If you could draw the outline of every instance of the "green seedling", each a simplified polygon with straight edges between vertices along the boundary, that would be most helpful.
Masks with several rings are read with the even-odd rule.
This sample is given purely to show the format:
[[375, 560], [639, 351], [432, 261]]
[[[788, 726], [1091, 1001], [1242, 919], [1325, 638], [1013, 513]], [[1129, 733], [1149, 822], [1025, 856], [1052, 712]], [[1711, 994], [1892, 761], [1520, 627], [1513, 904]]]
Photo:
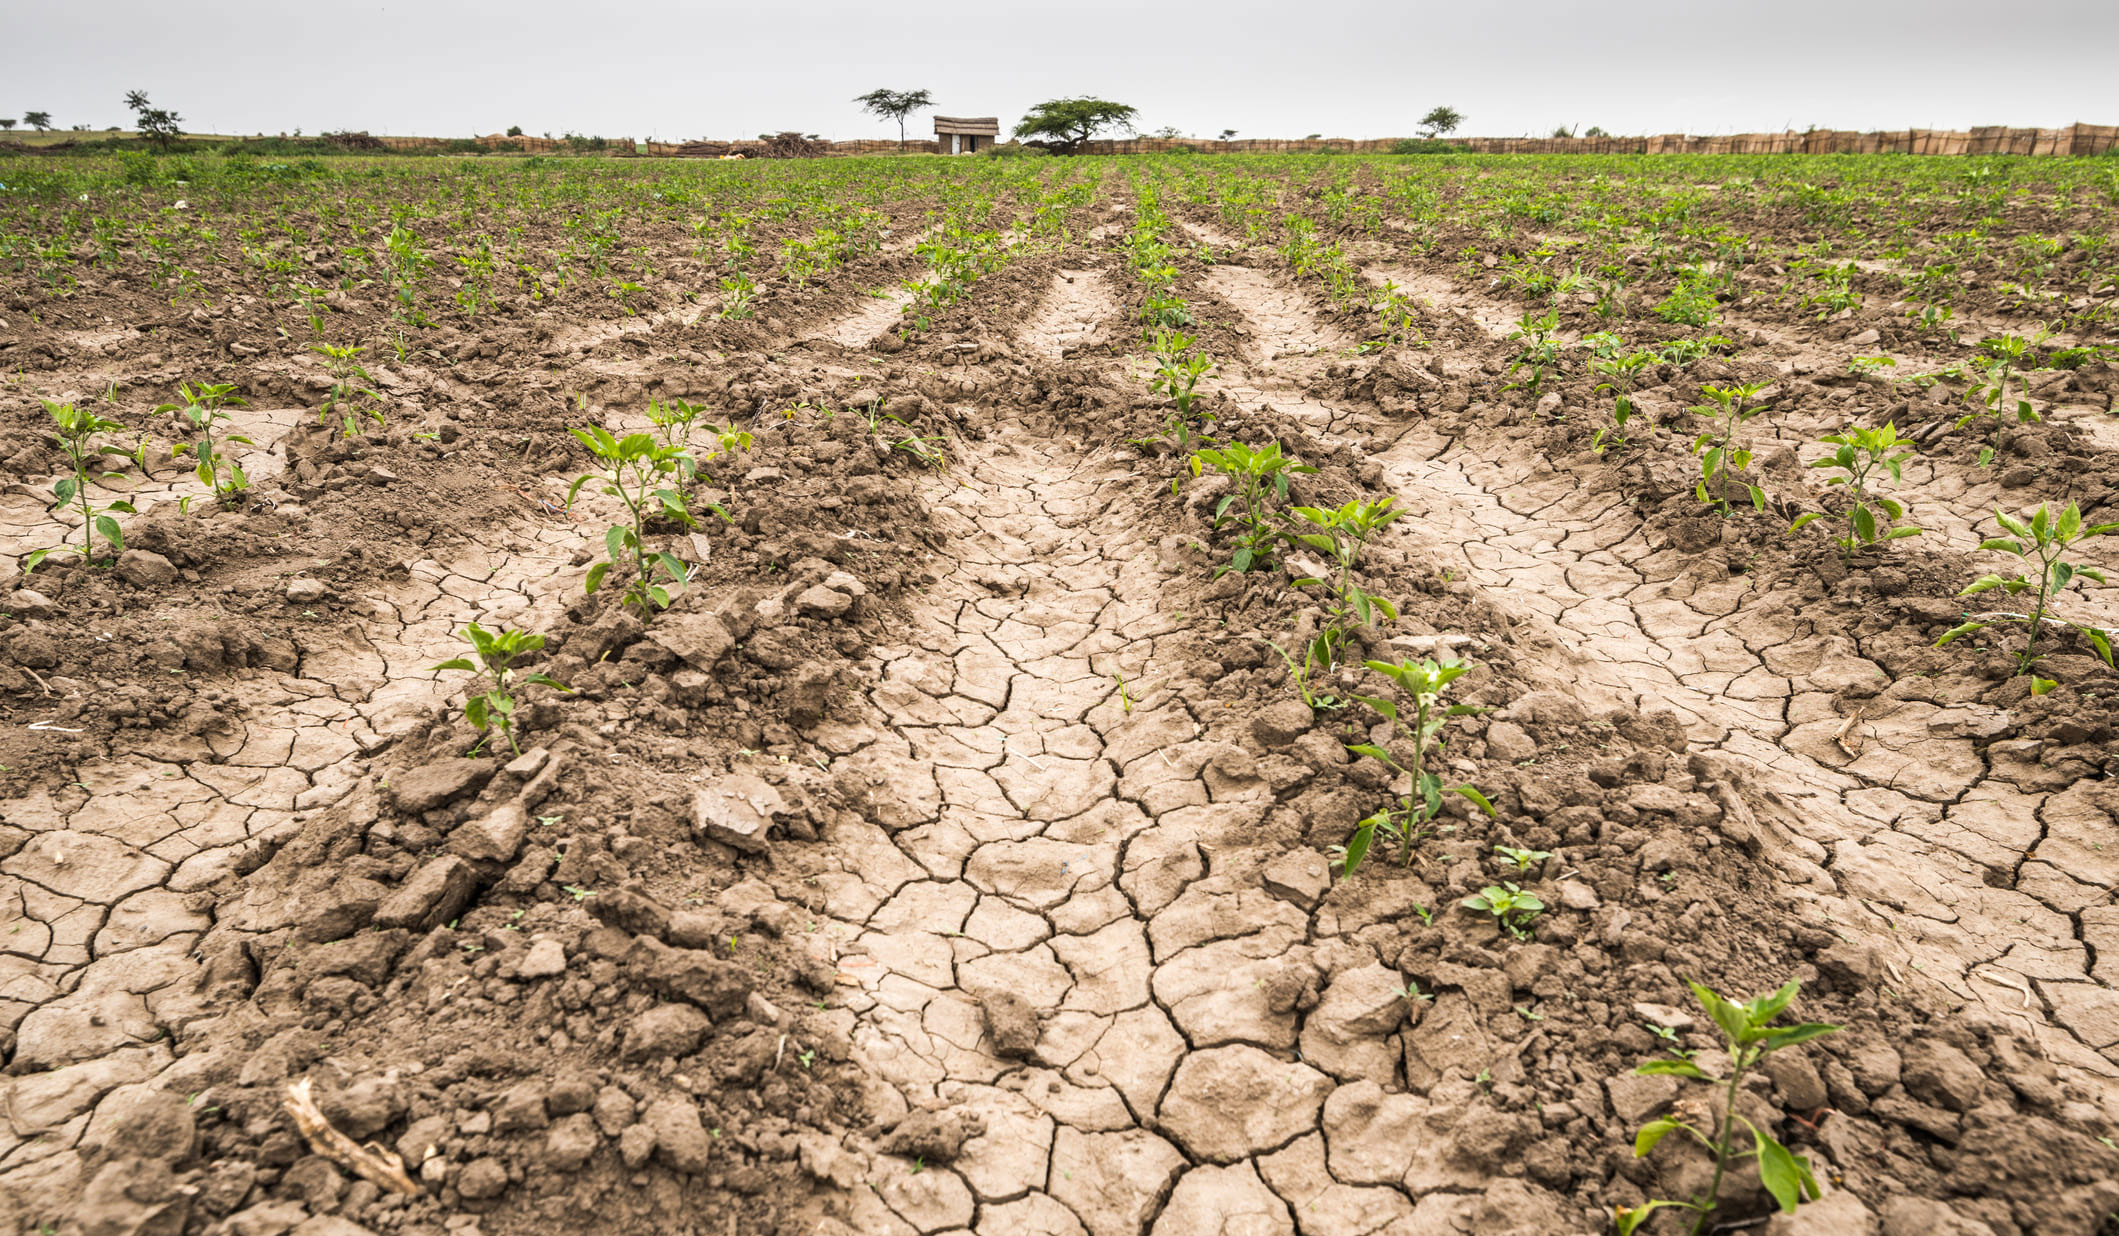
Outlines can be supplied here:
[[[1850, 495], [1845, 536], [1834, 538], [1844, 551], [1844, 563], [1850, 567], [1857, 547], [1920, 535], [1921, 529], [1910, 525], [1898, 526], [1907, 508], [1895, 499], [1872, 494], [1869, 487], [1878, 468], [1888, 472], [1894, 482], [1902, 482], [1902, 464], [1914, 454], [1912, 441], [1900, 437], [1893, 421], [1880, 428], [1849, 427], [1840, 433], [1824, 436], [1820, 441], [1835, 448], [1832, 454], [1812, 462], [1811, 468], [1835, 468], [1842, 474], [1828, 478], [1827, 485], [1845, 485]], [[1792, 533], [1825, 515], [1821, 512], [1809, 512], [1798, 517], [1787, 530]]]
[[496, 729], [515, 753], [521, 754], [513, 733], [513, 718], [518, 703], [512, 691], [519, 685], [540, 684], [565, 692], [572, 689], [540, 672], [521, 673], [512, 665], [518, 658], [541, 650], [546, 642], [545, 636], [511, 628], [491, 632], [472, 621], [461, 632], [471, 646], [472, 656], [451, 659], [435, 666], [435, 671], [462, 670], [481, 676], [483, 689], [468, 696], [463, 714], [483, 736], [469, 754], [476, 755]]
[[1332, 663], [1329, 632], [1321, 632], [1300, 646], [1304, 656], [1299, 661], [1289, 650], [1274, 640], [1262, 641], [1281, 657], [1299, 696], [1305, 704], [1313, 709], [1339, 709], [1345, 703], [1335, 696], [1318, 691], [1314, 686], [1318, 678], [1328, 672]]
[[2012, 334], [1984, 341], [1980, 346], [1988, 357], [1976, 363], [1980, 374], [1965, 396], [1978, 406], [1958, 420], [1952, 428], [1961, 429], [1974, 421], [1986, 417], [1991, 423], [1991, 439], [1979, 450], [1978, 465], [1984, 467], [1990, 463], [2001, 445], [2003, 433], [2012, 416], [2016, 424], [2036, 423], [2043, 420], [2025, 397], [2010, 398], [2011, 380], [2021, 378], [2020, 363], [2028, 350], [2044, 342], [2048, 335], [2041, 331], [2037, 337], [2028, 339]]
[[1500, 858], [1513, 865], [1518, 874], [1528, 871], [1531, 867], [1552, 857], [1551, 853], [1532, 849], [1522, 849], [1497, 844], [1492, 847]]
[[2025, 624], [2027, 630], [2026, 643], [2017, 660], [2017, 673], [2026, 673], [2039, 658], [2038, 647], [2043, 628], [2049, 624], [2074, 630], [2088, 641], [2108, 666], [2114, 663], [2110, 635], [2105, 629], [2071, 623], [2049, 616], [2053, 601], [2079, 576], [2105, 584], [2105, 575], [2096, 568], [2071, 564], [2061, 557], [2083, 538], [2119, 532], [2119, 523], [2084, 526], [2078, 504], [2072, 502], [2055, 516], [2043, 503], [2027, 523], [1996, 509], [1996, 518], [2009, 536], [1985, 539], [1980, 549], [2012, 554], [2024, 564], [2022, 572], [2012, 577], [1988, 573], [1959, 593], [1966, 597], [1998, 588], [2012, 597], [2028, 594], [2033, 598], [2032, 613], [1982, 616], [1954, 627], [1937, 640], [1938, 647], [2000, 621]]
[[734, 274], [719, 281], [722, 292], [720, 307], [714, 316], [720, 320], [749, 320], [753, 315], [752, 303], [756, 294], [756, 285], [748, 274], [738, 269]]
[[1240, 502], [1240, 528], [1231, 562], [1215, 569], [1215, 577], [1229, 571], [1242, 573], [1270, 561], [1272, 549], [1283, 533], [1267, 511], [1268, 496], [1287, 502], [1290, 475], [1315, 473], [1316, 469], [1284, 453], [1276, 440], [1256, 448], [1232, 440], [1218, 447], [1194, 451], [1188, 464], [1195, 477], [1209, 467], [1231, 478], [1237, 491], [1224, 496], [1215, 508], [1214, 525], [1218, 528], [1230, 518], [1230, 509]]
[[[1797, 1155], [1737, 1111], [1744, 1079], [1771, 1053], [1836, 1032], [1840, 1027], [1817, 1022], [1775, 1028], [1770, 1023], [1793, 1002], [1800, 985], [1793, 980], [1775, 992], [1738, 1005], [1695, 981], [1688, 984], [1723, 1036], [1730, 1063], [1714, 1134], [1676, 1117], [1661, 1117], [1643, 1126], [1635, 1136], [1635, 1157], [1647, 1157], [1667, 1134], [1680, 1131], [1695, 1139], [1715, 1160], [1715, 1170], [1707, 1190], [1689, 1200], [1655, 1200], [1617, 1210], [1616, 1225], [1619, 1236], [1630, 1236], [1660, 1208], [1693, 1211], [1689, 1236], [1700, 1236], [1713, 1229], [1721, 1186], [1731, 1164], [1744, 1159], [1755, 1159], [1761, 1182], [1782, 1213], [1794, 1213], [1802, 1201], [1819, 1199], [1822, 1192], [1806, 1157]], [[1690, 1059], [1658, 1059], [1643, 1064], [1633, 1071], [1638, 1075], [1686, 1077], [1702, 1081], [1714, 1081]], [[1736, 1148], [1738, 1121], [1752, 1137], [1752, 1148], [1740, 1151]]]
[[1606, 380], [1594, 387], [1599, 393], [1610, 392], [1614, 396], [1613, 425], [1598, 429], [1592, 439], [1592, 450], [1600, 455], [1615, 447], [1624, 450], [1629, 444], [1627, 426], [1635, 411], [1632, 397], [1642, 371], [1656, 361], [1654, 355], [1646, 350], [1591, 360], [1591, 370]]
[[1194, 340], [1187, 335], [1162, 331], [1157, 333], [1153, 346], [1158, 368], [1149, 383], [1151, 390], [1172, 400], [1173, 408], [1166, 427], [1167, 436], [1182, 450], [1188, 450], [1201, 428], [1195, 420], [1193, 409], [1200, 396], [1197, 389], [1199, 380], [1214, 369], [1212, 361], [1193, 350]]
[[351, 438], [360, 433], [362, 416], [373, 419], [378, 429], [386, 427], [385, 415], [367, 402], [382, 398], [377, 392], [362, 384], [373, 380], [357, 359], [366, 349], [360, 346], [341, 346], [315, 343], [311, 350], [323, 355], [333, 383], [319, 412], [320, 421], [328, 426], [337, 418], [344, 437]]
[[1502, 390], [1524, 388], [1535, 394], [1539, 392], [1549, 369], [1557, 362], [1562, 345], [1550, 337], [1559, 327], [1557, 311], [1548, 309], [1543, 315], [1534, 317], [1526, 313], [1506, 340], [1524, 340], [1522, 347], [1512, 359], [1505, 376], [1513, 377], [1519, 370], [1527, 368], [1531, 371], [1527, 379], [1505, 385]]
[[1459, 904], [1464, 908], [1491, 914], [1515, 939], [1528, 939], [1528, 927], [1546, 907], [1542, 900], [1513, 883], [1505, 882], [1500, 885], [1486, 885], [1479, 894], [1464, 898]]
[[[1709, 402], [1689, 407], [1687, 411], [1713, 419], [1712, 427], [1696, 436], [1691, 449], [1700, 462], [1701, 477], [1695, 488], [1698, 501], [1716, 506], [1718, 513], [1726, 516], [1730, 511], [1729, 492], [1732, 475], [1749, 467], [1753, 452], [1736, 444], [1736, 429], [1763, 409], [1746, 405], [1766, 387], [1763, 383], [1728, 387], [1705, 385], [1700, 389]], [[1764, 493], [1758, 486], [1744, 484], [1756, 509], [1764, 509]]]
[[221, 453], [221, 446], [231, 443], [254, 445], [247, 436], [227, 433], [216, 434], [217, 427], [231, 418], [225, 406], [248, 406], [246, 401], [234, 394], [234, 384], [180, 384], [179, 394], [184, 403], [159, 405], [156, 413], [180, 411], [200, 434], [198, 442], [174, 446], [173, 453], [191, 450], [196, 460], [195, 476], [211, 488], [214, 500], [223, 507], [231, 506], [250, 483], [241, 466]]
[[1296, 506], [1290, 511], [1296, 518], [1284, 535], [1286, 539], [1330, 555], [1331, 578], [1302, 577], [1292, 580], [1291, 587], [1326, 586], [1334, 593], [1328, 604], [1329, 620], [1318, 636], [1322, 665], [1328, 669], [1335, 665], [1347, 631], [1355, 625], [1370, 626], [1380, 621], [1395, 621], [1399, 613], [1394, 603], [1359, 586], [1352, 574], [1369, 539], [1402, 516], [1391, 497], [1373, 501], [1353, 500], [1336, 509]]
[[[31, 571], [46, 557], [54, 553], [78, 553], [86, 564], [94, 565], [94, 538], [99, 535], [110, 545], [113, 556], [124, 550], [123, 531], [111, 512], [135, 513], [133, 505], [121, 499], [97, 507], [89, 497], [91, 441], [98, 434], [122, 431], [125, 426], [100, 416], [94, 409], [44, 399], [43, 406], [54, 422], [56, 437], [71, 466], [71, 475], [59, 478], [52, 488], [58, 507], [72, 506], [82, 518], [82, 541], [79, 546], [63, 545], [32, 551], [25, 559], [24, 572]], [[105, 479], [119, 474], [103, 473]]]
[[1358, 870], [1379, 832], [1399, 846], [1401, 865], [1410, 865], [1415, 843], [1428, 834], [1430, 824], [1440, 812], [1445, 791], [1465, 797], [1491, 817], [1495, 811], [1486, 796], [1472, 785], [1444, 786], [1439, 776], [1428, 769], [1428, 746], [1439, 743], [1441, 733], [1451, 718], [1483, 711], [1479, 706], [1442, 702], [1451, 684], [1474, 666], [1463, 662], [1407, 659], [1397, 663], [1369, 660], [1366, 667], [1389, 678], [1411, 700], [1410, 718], [1395, 700], [1381, 696], [1353, 696], [1387, 719], [1397, 736], [1410, 742], [1409, 764], [1400, 764], [1389, 748], [1369, 743], [1349, 745], [1349, 752], [1374, 758], [1407, 777], [1412, 789], [1395, 808], [1388, 807], [1362, 820], [1340, 854], [1343, 877], [1350, 877]]
[[[657, 442], [651, 434], [635, 433], [618, 440], [600, 426], [573, 429], [573, 433], [605, 466], [603, 471], [582, 474], [568, 487], [567, 504], [570, 509], [582, 486], [593, 480], [599, 482], [599, 492], [619, 499], [626, 507], [631, 522], [610, 527], [605, 535], [606, 559], [590, 569], [585, 582], [587, 592], [596, 593], [614, 567], [631, 572], [623, 594], [624, 604], [637, 606], [645, 615], [655, 609], [666, 609], [689, 581], [689, 571], [676, 556], [666, 551], [651, 551], [647, 544], [647, 521], [654, 516], [666, 517], [689, 529], [699, 526], [681, 489], [672, 486], [688, 479], [692, 461], [683, 449]], [[726, 521], [727, 511], [711, 506]]]

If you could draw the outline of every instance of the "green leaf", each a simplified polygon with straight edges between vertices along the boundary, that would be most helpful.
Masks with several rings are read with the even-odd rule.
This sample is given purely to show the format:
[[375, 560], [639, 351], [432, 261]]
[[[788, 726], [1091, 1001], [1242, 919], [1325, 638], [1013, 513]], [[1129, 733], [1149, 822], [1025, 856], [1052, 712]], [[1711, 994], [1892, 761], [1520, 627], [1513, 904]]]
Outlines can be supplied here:
[[1795, 1026], [1770, 1028], [1766, 1031], [1763, 1041], [1765, 1051], [1770, 1052], [1837, 1032], [1841, 1026], [1819, 1023], [1804, 1023]]
[[1705, 1074], [1690, 1060], [1654, 1060], [1643, 1063], [1632, 1072], [1637, 1075], [1653, 1076], [1660, 1075], [1672, 1075], [1705, 1080]]
[[1376, 826], [1373, 817], [1359, 826], [1346, 844], [1342, 866], [1342, 879], [1351, 878], [1359, 868], [1371, 846]]
[[1648, 1123], [1637, 1132], [1634, 1143], [1635, 1154], [1637, 1158], [1645, 1158], [1665, 1136], [1683, 1127], [1682, 1122], [1668, 1118], [1661, 1118]]
[[1617, 1236], [1632, 1236], [1640, 1226], [1652, 1217], [1654, 1211], [1665, 1207], [1678, 1206], [1695, 1209], [1686, 1203], [1663, 1200], [1653, 1200], [1636, 1207], [1618, 1207], [1614, 1214], [1615, 1227]]
[[2110, 641], [2104, 632], [2098, 628], [2076, 627], [2093, 646], [2102, 660], [2109, 666], [2114, 664], [2114, 654]]
[[481, 694], [472, 696], [466, 702], [465, 711], [466, 717], [476, 728], [482, 732], [489, 728], [491, 719], [488, 704], [488, 695]]
[[436, 672], [451, 670], [459, 670], [477, 672], [477, 668], [469, 659], [458, 657], [438, 664], [431, 668]]
[[1822, 512], [1808, 512], [1798, 517], [1787, 529], [1787, 533], [1791, 534], [1812, 522], [1822, 518]]
[[1385, 749], [1372, 744], [1357, 744], [1346, 747], [1350, 752], [1356, 755], [1367, 756], [1388, 763], [1393, 763], [1391, 756]]
[[1723, 1033], [1728, 1042], [1733, 1044], [1743, 1042], [1745, 1034], [1749, 1029], [1749, 1022], [1743, 1010], [1698, 982], [1688, 980], [1688, 984], [1698, 1000]]
[[1989, 624], [1982, 621], [1970, 621], [1953, 628], [1937, 639], [1936, 646], [1943, 646], [1965, 635], [1973, 633], [1983, 629]]
[[1803, 1193], [1803, 1172], [1795, 1157], [1779, 1142], [1765, 1133], [1754, 1129], [1758, 1152], [1758, 1161], [1761, 1183], [1774, 1198], [1783, 1213], [1794, 1213]]
[[95, 517], [95, 528], [116, 549], [123, 551], [123, 533], [117, 521], [108, 515], [99, 515]]
[[606, 561], [594, 565], [587, 574], [585, 582], [585, 592], [592, 593], [597, 591], [611, 568], [611, 563]]
[[1475, 803], [1490, 818], [1496, 818], [1496, 811], [1492, 804], [1482, 792], [1470, 785], [1451, 787], [1453, 792]]
[[1875, 519], [1865, 504], [1856, 504], [1852, 512], [1852, 528], [1863, 543], [1875, 542], [1877, 530]]

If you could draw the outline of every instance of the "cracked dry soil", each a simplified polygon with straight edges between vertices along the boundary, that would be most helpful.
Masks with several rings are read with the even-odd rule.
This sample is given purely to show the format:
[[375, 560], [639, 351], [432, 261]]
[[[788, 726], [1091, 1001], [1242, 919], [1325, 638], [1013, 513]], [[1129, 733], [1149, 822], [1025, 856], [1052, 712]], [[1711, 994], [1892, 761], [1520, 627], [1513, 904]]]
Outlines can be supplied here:
[[[1390, 790], [1344, 751], [1355, 724], [1302, 704], [1263, 644], [1315, 620], [1281, 577], [1212, 575], [1211, 485], [1169, 486], [1179, 461], [1132, 440], [1162, 419], [1141, 389], [1112, 209], [1087, 207], [1078, 245], [1023, 244], [925, 335], [890, 335], [898, 301], [840, 294], [914, 269], [886, 250], [766, 331], [669, 315], [614, 330], [502, 332], [502, 354], [553, 358], [581, 378], [530, 409], [485, 406], [439, 367], [398, 375], [451, 454], [396, 437], [364, 458], [315, 439], [291, 410], [251, 416], [265, 507], [188, 523], [167, 509], [193, 482], [135, 484], [137, 556], [114, 571], [14, 579], [1, 828], [1, 1210], [12, 1231], [331, 1236], [588, 1230], [889, 1236], [1406, 1236], [1607, 1231], [1611, 1207], [1697, 1187], [1700, 1159], [1635, 1160], [1631, 1130], [1660, 1112], [1705, 1110], [1672, 1079], [1629, 1076], [1662, 1042], [1712, 1047], [1681, 978], [1749, 994], [1801, 976], [1806, 1013], [1847, 1027], [1763, 1074], [1746, 1108], [1819, 1164], [1829, 1197], [1769, 1233], [2097, 1233], [2119, 1203], [2119, 974], [2119, 803], [2060, 718], [1923, 658], [1919, 623], [1861, 620], [1930, 596], [1953, 562], [1922, 560], [1885, 589], [1673, 511], [1664, 460], [1614, 467], [1498, 391], [1504, 307], [1466, 289], [1427, 314], [1431, 353], [1341, 360], [1351, 337], [1263, 248], [1185, 270], [1187, 295], [1231, 348], [1209, 386], [1228, 433], [1279, 438], [1316, 467], [1297, 500], [1392, 494], [1408, 512], [1366, 568], [1405, 612], [1370, 655], [1454, 651], [1482, 664], [1446, 758], [1500, 809], [1497, 821], [1453, 809], [1415, 862], [1334, 880], [1326, 855]], [[580, 590], [610, 509], [563, 510], [571, 392], [613, 427], [634, 424], [647, 393], [693, 394], [759, 436], [727, 483], [734, 523], [685, 550], [701, 586], [650, 624]], [[469, 759], [458, 684], [432, 671], [466, 620], [550, 631], [545, 670], [577, 690], [526, 705], [523, 756]], [[285, 1083], [307, 1076], [334, 1128], [399, 1156], [417, 1192], [402, 1192], [303, 1141], [281, 1109]], [[1495, 843], [1552, 852], [1518, 877], [1552, 907], [1523, 941], [1452, 907], [1497, 875]], [[442, 534], [387, 509], [417, 465], [484, 468], [476, 520]], [[2000, 491], [1939, 457], [1922, 494], [1928, 526], [1963, 543]], [[920, 430], [950, 437], [947, 471], [920, 468], [859, 415], [879, 391]], [[12, 561], [66, 531], [29, 492], [0, 506], [0, 549]], [[87, 350], [49, 389], [100, 390], [112, 358]], [[1794, 410], [1759, 425], [1774, 441], [1809, 442], [1826, 415]], [[1731, 1196], [1763, 1219], [1755, 1177]]]

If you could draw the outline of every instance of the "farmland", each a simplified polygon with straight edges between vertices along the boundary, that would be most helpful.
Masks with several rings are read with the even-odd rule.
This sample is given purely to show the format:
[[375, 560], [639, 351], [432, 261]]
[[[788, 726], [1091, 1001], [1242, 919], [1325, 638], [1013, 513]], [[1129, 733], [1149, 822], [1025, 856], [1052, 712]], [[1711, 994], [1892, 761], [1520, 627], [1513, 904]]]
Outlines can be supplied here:
[[[2111, 667], [2119, 561], [2119, 174], [2108, 160], [1856, 156], [903, 158], [762, 162], [184, 158], [0, 162], [0, 1216], [27, 1232], [1088, 1234], [1680, 1232], [1822, 1197], [1762, 1231], [2108, 1233], [2119, 1206], [2119, 675]], [[1795, 982], [1785, 1022], [1837, 1027], [1760, 1056], [1724, 1051], [1747, 1001]]]

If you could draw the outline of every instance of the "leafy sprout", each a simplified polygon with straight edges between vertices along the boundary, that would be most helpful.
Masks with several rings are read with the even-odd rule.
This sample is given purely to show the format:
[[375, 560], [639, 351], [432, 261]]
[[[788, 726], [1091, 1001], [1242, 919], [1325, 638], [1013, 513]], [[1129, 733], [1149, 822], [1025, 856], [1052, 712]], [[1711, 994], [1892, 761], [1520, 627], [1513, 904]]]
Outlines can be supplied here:
[[2056, 515], [2043, 503], [2027, 522], [1996, 509], [1996, 519], [2010, 536], [1982, 540], [1981, 549], [2015, 555], [2023, 565], [2022, 573], [2008, 577], [1992, 572], [1965, 588], [1960, 595], [1970, 596], [1996, 589], [2011, 597], [2029, 595], [2033, 606], [2028, 615], [2008, 614], [1979, 616], [1953, 628], [1937, 640], [1938, 647], [1980, 630], [1997, 621], [2019, 623], [2027, 627], [2026, 644], [2017, 659], [2017, 673], [2027, 673], [2039, 658], [2038, 641], [2047, 623], [2074, 630], [2088, 641], [2108, 666], [2114, 662], [2109, 632], [2101, 628], [2066, 622], [2049, 616], [2053, 601], [2079, 576], [2104, 584], [2106, 576], [2097, 568], [2072, 564], [2061, 557], [2084, 538], [2119, 532], [2119, 523], [2084, 526], [2078, 504], [2072, 502]]
[[100, 416], [93, 408], [44, 400], [43, 406], [54, 422], [57, 439], [71, 466], [71, 474], [58, 478], [52, 489], [59, 507], [73, 506], [81, 517], [82, 544], [50, 547], [34, 551], [25, 558], [24, 570], [30, 571], [51, 553], [78, 553], [86, 564], [94, 565], [93, 537], [101, 535], [115, 554], [124, 551], [123, 531], [111, 512], [134, 513], [134, 506], [121, 499], [96, 507], [89, 497], [91, 441], [98, 434], [122, 431], [125, 426]]
[[1365, 662], [1366, 667], [1389, 678], [1411, 701], [1409, 710], [1385, 696], [1353, 696], [1386, 718], [1400, 738], [1410, 740], [1409, 763], [1401, 764], [1390, 748], [1371, 743], [1349, 745], [1350, 752], [1374, 758], [1409, 778], [1411, 790], [1395, 808], [1387, 807], [1362, 820], [1343, 849], [1340, 860], [1343, 876], [1351, 877], [1361, 865], [1379, 832], [1399, 845], [1401, 864], [1410, 865], [1414, 846], [1440, 812], [1445, 792], [1465, 797], [1491, 817], [1495, 810], [1482, 792], [1472, 785], [1447, 786], [1428, 766], [1429, 745], [1437, 743], [1450, 718], [1484, 711], [1479, 706], [1442, 701], [1451, 684], [1474, 666], [1452, 660], [1406, 660], [1396, 663], [1373, 660]]
[[461, 669], [481, 676], [483, 689], [468, 695], [464, 710], [465, 716], [480, 733], [487, 736], [471, 749], [474, 756], [496, 729], [508, 742], [511, 750], [520, 753], [513, 731], [517, 701], [512, 691], [520, 684], [541, 684], [564, 692], [572, 689], [540, 672], [522, 673], [513, 667], [518, 658], [541, 650], [546, 642], [545, 636], [513, 628], [490, 632], [474, 621], [461, 632], [472, 648], [472, 657], [455, 657], [434, 667], [436, 672]]
[[[1844, 551], [1844, 562], [1851, 567], [1854, 551], [1863, 546], [1920, 535], [1919, 527], [1894, 525], [1907, 513], [1904, 505], [1895, 499], [1872, 494], [1870, 488], [1877, 470], [1888, 471], [1893, 481], [1902, 481], [1902, 464], [1913, 456], [1912, 441], [1899, 436], [1894, 421], [1877, 428], [1851, 426], [1837, 434], [1825, 435], [1820, 441], [1835, 448], [1832, 454], [1812, 462], [1811, 468], [1837, 468], [1841, 475], [1828, 478], [1826, 484], [1847, 486], [1850, 504], [1846, 515], [1846, 535], [1835, 539]], [[1787, 530], [1791, 533], [1825, 516], [1820, 512], [1809, 512], [1798, 517]]]
[[[1806, 1158], [1795, 1153], [1737, 1111], [1745, 1077], [1769, 1054], [1836, 1032], [1840, 1027], [1817, 1022], [1778, 1027], [1770, 1024], [1793, 1002], [1800, 984], [1792, 980], [1777, 991], [1741, 1004], [1727, 999], [1696, 981], [1688, 985], [1723, 1037], [1730, 1065], [1720, 1108], [1720, 1118], [1711, 1133], [1677, 1116], [1653, 1119], [1635, 1134], [1635, 1157], [1647, 1157], [1668, 1134], [1683, 1131], [1714, 1157], [1715, 1167], [1709, 1187], [1689, 1200], [1655, 1200], [1617, 1210], [1616, 1225], [1619, 1236], [1630, 1236], [1659, 1209], [1672, 1208], [1694, 1212], [1689, 1234], [1699, 1236], [1713, 1229], [1722, 1182], [1733, 1162], [1754, 1159], [1763, 1185], [1783, 1213], [1794, 1213], [1802, 1201], [1820, 1198], [1821, 1189]], [[1636, 1075], [1674, 1076], [1713, 1081], [1691, 1058], [1649, 1060], [1635, 1070]], [[1752, 1148], [1740, 1151], [1736, 1148], [1738, 1122], [1752, 1136]]]

